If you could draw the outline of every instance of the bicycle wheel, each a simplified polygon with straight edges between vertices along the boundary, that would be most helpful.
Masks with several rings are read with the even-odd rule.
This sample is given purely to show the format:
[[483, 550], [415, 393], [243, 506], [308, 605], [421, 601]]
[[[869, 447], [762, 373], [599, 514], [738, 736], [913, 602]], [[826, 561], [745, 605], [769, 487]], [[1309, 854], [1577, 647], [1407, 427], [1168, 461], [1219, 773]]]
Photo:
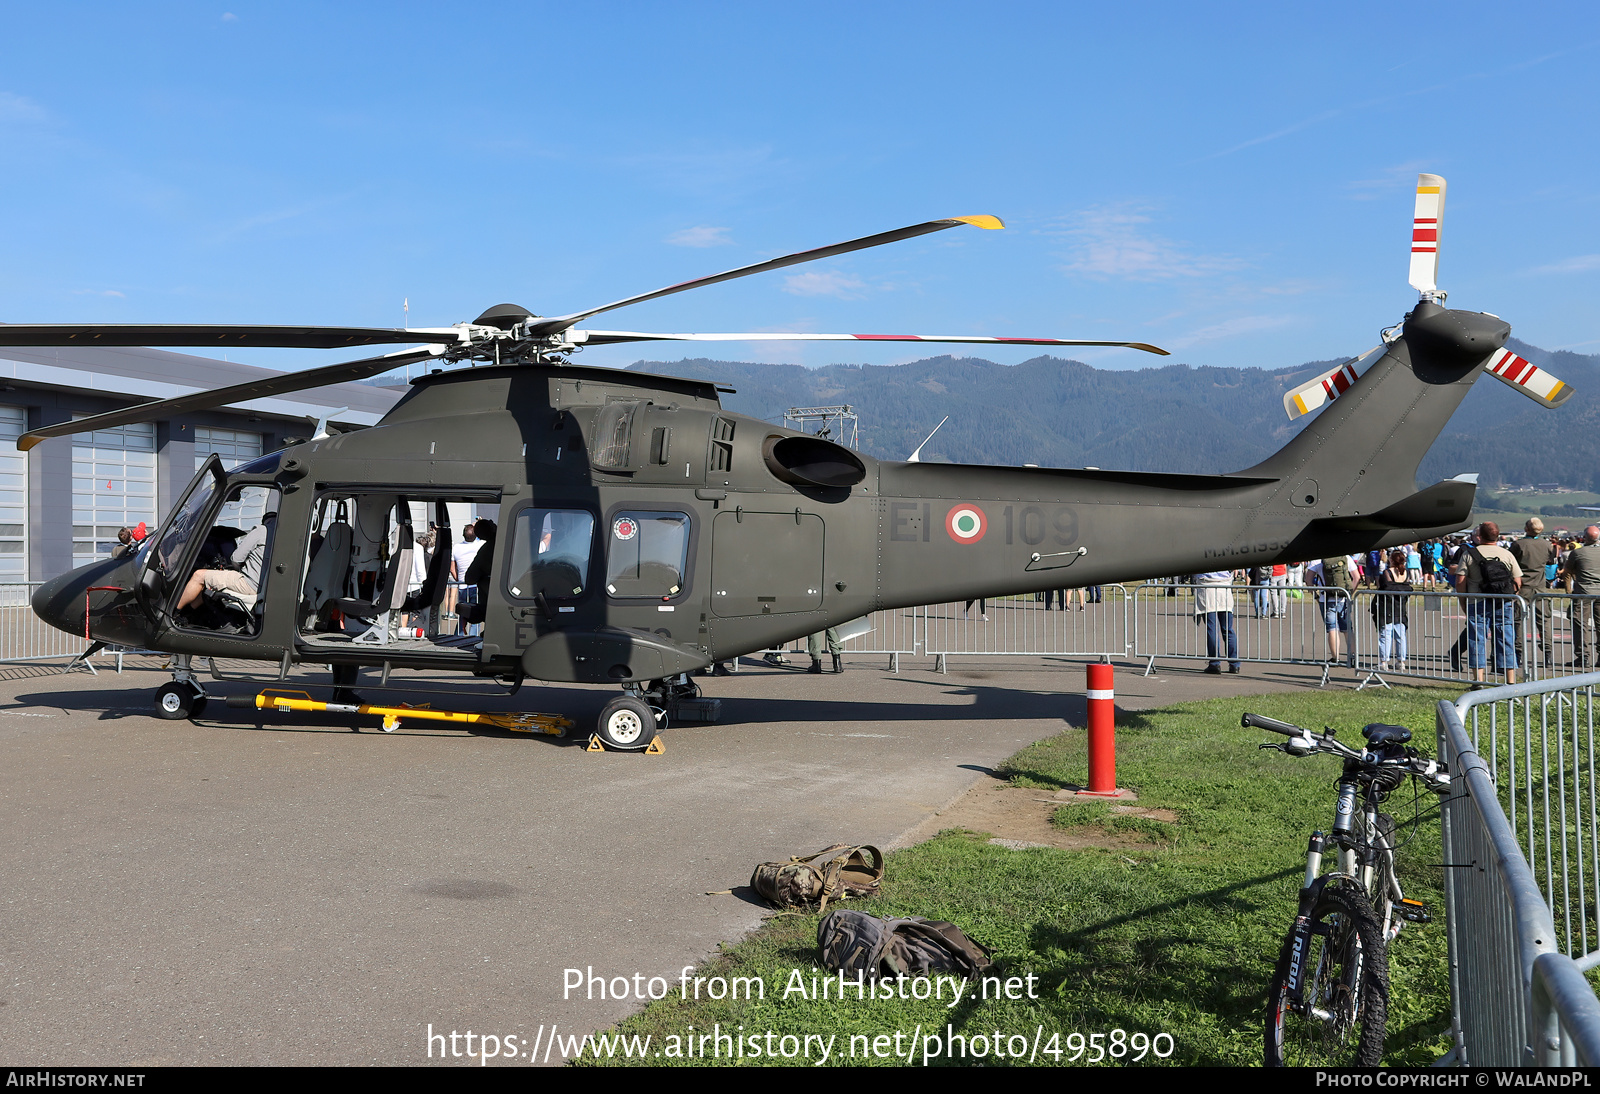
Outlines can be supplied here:
[[1299, 960], [1301, 991], [1298, 1000], [1290, 982], [1296, 959], [1296, 932], [1291, 932], [1284, 944], [1269, 993], [1265, 1041], [1265, 1061], [1268, 1066], [1377, 1066], [1383, 1050], [1389, 989], [1386, 952], [1380, 926], [1365, 896], [1352, 887], [1333, 885], [1324, 889], [1313, 907], [1309, 934]]

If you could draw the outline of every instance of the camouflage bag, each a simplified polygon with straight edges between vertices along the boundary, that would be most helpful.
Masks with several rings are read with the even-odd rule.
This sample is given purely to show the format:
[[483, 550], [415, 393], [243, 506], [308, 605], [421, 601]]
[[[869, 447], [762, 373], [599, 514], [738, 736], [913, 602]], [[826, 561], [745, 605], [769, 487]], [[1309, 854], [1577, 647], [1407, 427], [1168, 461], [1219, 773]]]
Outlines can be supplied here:
[[991, 952], [950, 923], [918, 917], [886, 919], [843, 908], [827, 915], [818, 926], [818, 943], [823, 962], [830, 971], [865, 975], [869, 980], [933, 974], [954, 974], [970, 981], [992, 967]]
[[808, 907], [817, 903], [823, 912], [831, 899], [877, 895], [884, 871], [883, 854], [871, 845], [854, 846], [838, 844], [806, 857], [793, 857], [786, 862], [770, 862], [757, 865], [749, 883], [768, 901], [778, 907]]

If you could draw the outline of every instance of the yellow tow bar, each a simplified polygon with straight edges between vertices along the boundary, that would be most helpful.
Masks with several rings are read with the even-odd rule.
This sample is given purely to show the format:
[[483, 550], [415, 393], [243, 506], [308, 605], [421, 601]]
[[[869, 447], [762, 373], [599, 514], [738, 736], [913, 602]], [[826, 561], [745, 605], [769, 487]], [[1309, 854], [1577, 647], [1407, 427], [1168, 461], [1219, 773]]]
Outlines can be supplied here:
[[319, 712], [381, 716], [383, 732], [392, 732], [400, 726], [402, 719], [416, 719], [465, 724], [487, 725], [511, 731], [564, 737], [575, 723], [566, 717], [552, 714], [509, 712], [453, 712], [405, 705], [394, 707], [363, 704], [332, 703], [316, 701], [307, 692], [268, 689], [254, 696], [231, 696], [227, 700], [229, 707], [267, 709], [283, 712]]

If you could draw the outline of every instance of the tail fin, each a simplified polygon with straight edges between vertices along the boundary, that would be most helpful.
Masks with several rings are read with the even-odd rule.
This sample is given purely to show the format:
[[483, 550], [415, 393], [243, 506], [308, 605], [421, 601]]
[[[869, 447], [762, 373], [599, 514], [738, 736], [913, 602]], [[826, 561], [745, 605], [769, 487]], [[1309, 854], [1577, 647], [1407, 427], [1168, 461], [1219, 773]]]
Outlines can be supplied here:
[[[1309, 512], [1321, 518], [1351, 519], [1379, 513], [1417, 493], [1416, 473], [1421, 461], [1487, 363], [1510, 335], [1509, 324], [1489, 314], [1450, 310], [1423, 299], [1406, 318], [1401, 336], [1293, 440], [1271, 458], [1239, 474], [1280, 479], [1282, 484], [1264, 509]], [[1449, 493], [1459, 503], [1459, 488]]]

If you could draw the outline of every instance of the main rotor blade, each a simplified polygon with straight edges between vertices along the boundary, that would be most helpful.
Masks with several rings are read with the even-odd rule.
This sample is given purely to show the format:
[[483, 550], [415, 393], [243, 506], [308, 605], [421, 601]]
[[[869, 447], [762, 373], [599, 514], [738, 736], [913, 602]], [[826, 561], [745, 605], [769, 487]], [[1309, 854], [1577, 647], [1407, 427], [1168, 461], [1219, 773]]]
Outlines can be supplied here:
[[547, 318], [530, 325], [535, 335], [557, 333], [588, 317], [607, 311], [704, 286], [836, 255], [869, 248], [966, 224], [988, 229], [1001, 229], [1005, 226], [998, 217], [977, 215], [931, 221], [836, 244], [793, 254], [681, 283], [621, 300], [588, 310], [563, 316]]
[[1493, 355], [1485, 371], [1509, 386], [1548, 408], [1556, 408], [1570, 398], [1574, 388], [1514, 353], [1502, 348]]
[[668, 340], [721, 342], [750, 341], [870, 341], [1021, 345], [1113, 347], [1132, 348], [1159, 355], [1170, 355], [1169, 351], [1141, 342], [949, 335], [895, 335], [873, 334], [783, 333], [656, 333], [610, 331], [576, 330], [571, 332], [572, 340], [580, 345], [603, 345], [645, 341]]
[[97, 324], [0, 324], [0, 346], [48, 346], [265, 347], [335, 349], [349, 346], [394, 343], [427, 343], [452, 344], [461, 341], [461, 332], [455, 328], [387, 329], [377, 328], [237, 325]]
[[1434, 292], [1437, 288], [1438, 251], [1446, 193], [1446, 181], [1440, 176], [1429, 174], [1419, 174], [1417, 184], [1409, 282], [1412, 287], [1420, 292]]
[[437, 346], [423, 349], [400, 351], [376, 357], [293, 373], [287, 373], [231, 386], [154, 401], [32, 430], [19, 437], [16, 445], [20, 451], [27, 451], [46, 439], [140, 422], [339, 383], [369, 378], [407, 364], [439, 355], [442, 351]]

